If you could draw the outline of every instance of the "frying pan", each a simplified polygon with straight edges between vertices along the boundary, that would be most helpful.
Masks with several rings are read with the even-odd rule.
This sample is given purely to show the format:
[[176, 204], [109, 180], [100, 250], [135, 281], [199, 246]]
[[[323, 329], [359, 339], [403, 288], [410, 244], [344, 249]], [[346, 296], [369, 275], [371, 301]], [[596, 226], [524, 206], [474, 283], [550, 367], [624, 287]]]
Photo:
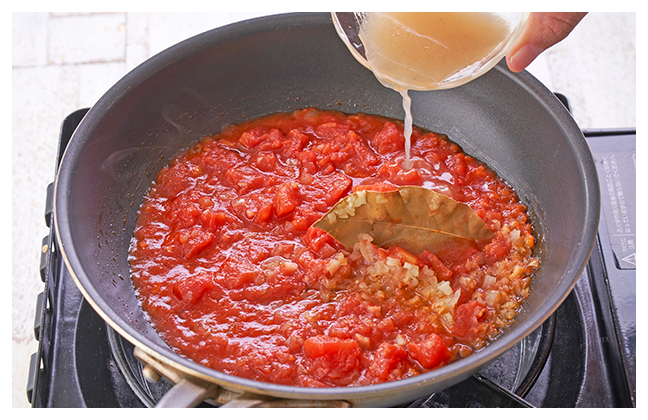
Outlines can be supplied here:
[[400, 381], [361, 387], [316, 389], [276, 385], [239, 378], [203, 367], [174, 353], [158, 336], [140, 307], [129, 276], [128, 249], [141, 200], [160, 169], [180, 150], [226, 126], [272, 113], [307, 107], [376, 114], [403, 119], [400, 95], [382, 86], [368, 70], [355, 61], [336, 33], [328, 13], [278, 15], [236, 23], [195, 36], [156, 55], [123, 77], [89, 110], [70, 140], [57, 173], [54, 211], [57, 240], [66, 265], [85, 298], [113, 329], [133, 344], [148, 376], [163, 376], [175, 385], [163, 400], [169, 405], [193, 405], [205, 398], [234, 405], [251, 398], [281, 398], [305, 405], [389, 406], [407, 402], [462, 381], [491, 362], [540, 326], [567, 297], [587, 262], [594, 243], [599, 214], [599, 189], [594, 162], [580, 130], [560, 101], [528, 73], [512, 74], [502, 62], [483, 76], [463, 86], [443, 91], [411, 93], [415, 125], [447, 135], [472, 155], [490, 166], [516, 190], [528, 207], [539, 239], [536, 249], [542, 264], [532, 280], [530, 293], [514, 323], [492, 343], [471, 356], [434, 371]]

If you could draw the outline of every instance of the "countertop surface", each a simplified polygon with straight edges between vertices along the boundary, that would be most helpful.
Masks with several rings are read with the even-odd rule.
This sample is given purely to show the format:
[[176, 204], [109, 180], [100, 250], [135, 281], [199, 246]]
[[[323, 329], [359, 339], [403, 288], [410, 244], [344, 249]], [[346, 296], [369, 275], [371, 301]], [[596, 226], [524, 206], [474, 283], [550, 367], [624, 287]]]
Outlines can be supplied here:
[[[12, 291], [11, 296], [12, 318], [12, 407], [28, 407], [26, 388], [30, 355], [38, 349], [33, 332], [36, 297], [44, 289], [38, 273], [41, 241], [49, 233], [44, 221], [46, 187], [54, 180], [55, 162], [60, 124], [66, 116], [77, 109], [90, 107], [120, 78], [146, 59], [168, 47], [191, 36], [222, 25], [267, 14], [247, 12], [233, 13], [33, 13], [12, 13]], [[574, 118], [581, 129], [636, 128], [636, 13], [589, 13], [568, 38], [548, 50], [527, 69], [551, 90], [566, 95], [570, 102]]]

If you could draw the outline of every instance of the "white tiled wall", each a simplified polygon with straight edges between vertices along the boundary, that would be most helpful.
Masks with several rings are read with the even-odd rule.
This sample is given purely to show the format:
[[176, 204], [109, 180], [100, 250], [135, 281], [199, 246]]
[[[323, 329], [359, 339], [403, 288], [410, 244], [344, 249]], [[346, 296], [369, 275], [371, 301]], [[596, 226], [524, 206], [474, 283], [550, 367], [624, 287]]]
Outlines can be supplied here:
[[[45, 192], [48, 184], [53, 181], [57, 136], [63, 118], [77, 109], [90, 106], [123, 75], [150, 56], [190, 36], [218, 26], [264, 14], [260, 13], [147, 13], [13, 13], [12, 19], [12, 353], [13, 407], [28, 407], [25, 391], [29, 357], [38, 348], [33, 336], [33, 325], [36, 297], [43, 287], [38, 272], [41, 239], [48, 233], [44, 223]], [[528, 69], [552, 90], [563, 93], [569, 97], [577, 123], [583, 128], [616, 128], [636, 126], [636, 17], [634, 13], [594, 13], [587, 16], [568, 38], [545, 53]]]

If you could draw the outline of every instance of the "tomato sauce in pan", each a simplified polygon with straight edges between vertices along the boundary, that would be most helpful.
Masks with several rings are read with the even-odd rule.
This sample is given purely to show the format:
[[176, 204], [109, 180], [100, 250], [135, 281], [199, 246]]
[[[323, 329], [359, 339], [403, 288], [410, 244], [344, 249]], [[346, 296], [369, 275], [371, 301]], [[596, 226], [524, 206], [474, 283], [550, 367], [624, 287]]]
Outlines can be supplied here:
[[[464, 152], [444, 136], [415, 129], [412, 135], [411, 169], [403, 170], [404, 142], [402, 122], [377, 116], [306, 109], [231, 126], [184, 151], [159, 173], [141, 207], [130, 250], [131, 277], [142, 306], [157, 331], [176, 352], [196, 362], [231, 375], [272, 383], [308, 387], [335, 387], [367, 385], [410, 377], [448, 364], [483, 347], [511, 323], [527, 293], [530, 277], [539, 263], [532, 253], [534, 238], [525, 208], [512, 189], [491, 170]], [[470, 205], [494, 233], [493, 238], [484, 244], [414, 255], [398, 247], [376, 248], [366, 236], [352, 249], [346, 249], [326, 233], [310, 226], [353, 189], [389, 189], [401, 185], [420, 185]]]

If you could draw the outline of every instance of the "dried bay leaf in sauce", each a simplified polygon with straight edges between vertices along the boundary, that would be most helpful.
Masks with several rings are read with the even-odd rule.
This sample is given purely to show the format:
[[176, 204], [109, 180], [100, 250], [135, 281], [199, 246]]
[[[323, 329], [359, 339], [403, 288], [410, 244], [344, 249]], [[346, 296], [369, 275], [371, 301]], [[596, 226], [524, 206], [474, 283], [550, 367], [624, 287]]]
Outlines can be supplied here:
[[453, 244], [484, 241], [490, 239], [493, 234], [480, 217], [467, 205], [425, 188], [416, 186], [402, 186], [396, 191], [382, 192], [366, 190], [358, 191], [342, 199], [313, 226], [327, 232], [345, 247], [352, 248], [358, 241], [358, 235], [367, 234], [373, 237], [373, 244], [386, 248], [395, 244], [415, 254], [427, 250], [434, 253]]

